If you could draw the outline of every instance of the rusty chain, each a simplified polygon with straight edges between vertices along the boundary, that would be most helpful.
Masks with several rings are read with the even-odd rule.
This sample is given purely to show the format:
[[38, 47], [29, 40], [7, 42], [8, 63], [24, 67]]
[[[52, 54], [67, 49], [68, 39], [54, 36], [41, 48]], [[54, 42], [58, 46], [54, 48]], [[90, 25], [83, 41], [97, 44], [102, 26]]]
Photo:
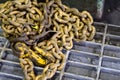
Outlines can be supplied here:
[[26, 58], [20, 58], [19, 61], [20, 59], [20, 64], [23, 70], [24, 74], [26, 80], [35, 80], [35, 75], [33, 70], [34, 66], [30, 59]]
[[[94, 26], [92, 25], [93, 21], [93, 19], [91, 15], [86, 11], [79, 12], [76, 8], [71, 8], [63, 4], [62, 4], [61, 0], [46, 0], [42, 2], [37, 2], [37, 0], [11, 0], [13, 1], [8, 1], [4, 3], [0, 4], [0, 21], [2, 22], [2, 26], [1, 26], [4, 31], [4, 35], [11, 43], [11, 47], [13, 51], [14, 55], [15, 55], [19, 58], [21, 67], [22, 67], [25, 77], [26, 80], [46, 80], [52, 78], [57, 70], [62, 70], [65, 64], [65, 54], [61, 53], [63, 48], [67, 49], [71, 49], [73, 46], [73, 40], [78, 41], [83, 41], [87, 40], [89, 41], [93, 40], [96, 30]], [[34, 72], [34, 65], [41, 66], [39, 67], [44, 67], [43, 72], [37, 76]]]

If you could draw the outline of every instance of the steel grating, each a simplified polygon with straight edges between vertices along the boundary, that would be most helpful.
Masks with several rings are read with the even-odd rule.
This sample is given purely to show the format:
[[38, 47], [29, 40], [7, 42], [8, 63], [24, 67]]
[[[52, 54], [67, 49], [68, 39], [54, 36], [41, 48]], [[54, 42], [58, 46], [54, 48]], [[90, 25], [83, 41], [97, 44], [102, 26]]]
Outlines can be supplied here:
[[[115, 25], [107, 24], [96, 22], [94, 22], [94, 26], [96, 27], [97, 31], [95, 37], [95, 41], [90, 42], [88, 41], [79, 42], [74, 42], [74, 45], [72, 49], [68, 51], [69, 50], [63, 50], [66, 56], [66, 61], [65, 66], [62, 71], [57, 71], [54, 77], [51, 79], [49, 80], [119, 80], [120, 78], [120, 26]], [[12, 50], [9, 47], [9, 42], [5, 38], [1, 36], [0, 39], [0, 80], [23, 80], [24, 75], [23, 74], [21, 67], [20, 67], [18, 58], [12, 54]], [[36, 74], [40, 74], [41, 73], [43, 69], [42, 67], [37, 67], [36, 65], [35, 70]]]

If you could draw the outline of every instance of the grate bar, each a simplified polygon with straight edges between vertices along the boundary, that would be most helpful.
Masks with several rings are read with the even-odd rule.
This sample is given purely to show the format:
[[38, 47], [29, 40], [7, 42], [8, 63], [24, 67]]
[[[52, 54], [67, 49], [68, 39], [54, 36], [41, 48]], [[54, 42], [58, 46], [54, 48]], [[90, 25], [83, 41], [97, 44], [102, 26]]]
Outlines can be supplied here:
[[100, 55], [96, 54], [95, 54], [88, 52], [87, 52], [76, 50], [71, 49], [70, 52], [74, 52], [83, 54], [92, 56], [96, 56], [96, 57]]
[[111, 37], [116, 38], [120, 38], [120, 36], [111, 34], [107, 34], [105, 35]]
[[108, 28], [107, 23], [105, 26], [103, 39], [102, 43], [101, 54], [99, 59], [99, 63], [98, 68], [96, 80], [99, 80], [100, 75], [100, 71], [102, 63], [103, 54], [105, 41], [107, 32], [107, 26]]
[[19, 65], [19, 63], [11, 61], [1, 59], [0, 63], [1, 62], [3, 63], [10, 64]]
[[66, 63], [67, 65], [67, 61], [69, 56], [70, 51], [68, 49], [66, 53], [66, 58], [65, 65], [60, 74], [60, 76], [59, 80], [62, 80], [64, 74]]
[[120, 62], [120, 58], [108, 56], [105, 56], [104, 54], [103, 58], [105, 59], [109, 59], [109, 61], [116, 61]]
[[8, 39], [5, 43], [5, 44], [0, 54], [0, 60], [2, 56], [8, 43]]
[[9, 77], [16, 78], [16, 80], [23, 80], [23, 77], [11, 74], [0, 72], [1, 77], [2, 76]]
[[96, 32], [96, 34], [100, 35], [104, 35], [103, 34], [102, 32]]
[[102, 67], [101, 66], [101, 70], [106, 72], [113, 73], [120, 74], [120, 70], [110, 68]]
[[95, 65], [88, 64], [79, 62], [69, 61], [67, 62], [72, 63], [79, 65], [82, 65], [88, 67], [92, 67], [97, 68], [97, 66]]
[[101, 22], [95, 22], [92, 24], [104, 25], [105, 26], [107, 24], [107, 26], [117, 27], [120, 28], [120, 26], [118, 25], [110, 24]]
[[107, 47], [115, 49], [119, 49], [120, 51], [120, 47], [118, 46], [111, 45], [105, 44], [105, 47]]

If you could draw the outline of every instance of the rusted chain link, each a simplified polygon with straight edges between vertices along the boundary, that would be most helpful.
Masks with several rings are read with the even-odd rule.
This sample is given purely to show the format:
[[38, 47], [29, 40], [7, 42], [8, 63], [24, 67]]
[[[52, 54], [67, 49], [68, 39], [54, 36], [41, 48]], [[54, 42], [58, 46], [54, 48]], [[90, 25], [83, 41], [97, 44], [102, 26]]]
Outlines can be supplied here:
[[[27, 47], [24, 43], [16, 43], [15, 45], [16, 51], [20, 51], [20, 55], [19, 60], [20, 60], [20, 64], [24, 72], [25, 78], [27, 80], [35, 80], [35, 77], [37, 79], [36, 80], [42, 80], [49, 79], [55, 74], [56, 70], [62, 70], [63, 66], [64, 68], [65, 60], [65, 55], [61, 52], [55, 57], [55, 56], [50, 53], [46, 53], [41, 49], [37, 47], [35, 47], [36, 52], [35, 50], [34, 52]], [[42, 74], [41, 74], [36, 77], [35, 76], [33, 68], [34, 68], [34, 64], [33, 66], [32, 62], [36, 62], [37, 65], [42, 66], [42, 65], [44, 66], [46, 64], [49, 64], [46, 66], [45, 67]], [[47, 59], [46, 61], [41, 57], [45, 57], [43, 58]], [[55, 61], [55, 58], [57, 59]], [[57, 56], [58, 57], [59, 57], [58, 59]], [[47, 63], [45, 62], [47, 61]]]
[[33, 70], [34, 66], [31, 60], [27, 58], [20, 58], [19, 61], [20, 59], [20, 64], [23, 70], [25, 77], [26, 80], [35, 80], [35, 75]]
[[[93, 19], [91, 15], [86, 11], [79, 12], [77, 9], [68, 7], [68, 6], [62, 4], [61, 0], [46, 0], [42, 2], [37, 2], [37, 0], [11, 0], [13, 1], [8, 1], [2, 4], [0, 4], [0, 21], [2, 22], [2, 26], [1, 26], [4, 31], [4, 35], [11, 43], [11, 47], [15, 55], [19, 58], [21, 67], [22, 67], [25, 77], [26, 80], [46, 80], [52, 78], [57, 70], [62, 70], [65, 64], [65, 54], [61, 53], [63, 48], [67, 49], [71, 49], [73, 46], [73, 40], [78, 41], [83, 41], [87, 40], [89, 41], [93, 40], [96, 30], [94, 26], [92, 25], [93, 21]], [[42, 74], [38, 75], [34, 74], [34, 65], [41, 66], [39, 67], [44, 67]]]

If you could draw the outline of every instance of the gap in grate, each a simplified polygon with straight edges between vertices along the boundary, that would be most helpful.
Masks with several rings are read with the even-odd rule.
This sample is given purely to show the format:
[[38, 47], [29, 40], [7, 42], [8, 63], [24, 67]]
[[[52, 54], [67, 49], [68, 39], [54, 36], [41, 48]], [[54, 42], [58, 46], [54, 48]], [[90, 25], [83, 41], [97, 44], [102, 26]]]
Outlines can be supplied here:
[[97, 54], [99, 54], [100, 56], [101, 46], [102, 45], [96, 44], [95, 44], [83, 41], [84, 42], [77, 43], [79, 42], [74, 42], [73, 48], [71, 49], [81, 51], [88, 52], [94, 54], [92, 53]]
[[115, 46], [119, 46], [120, 48], [120, 26], [115, 26], [109, 25], [107, 31], [106, 44]]
[[0, 64], [0, 72], [5, 73], [11, 74], [19, 76], [23, 76], [22, 67], [21, 69], [20, 65], [18, 65], [6, 62], [0, 62], [1, 66]]
[[113, 57], [120, 58], [120, 47], [118, 48], [110, 46], [105, 46], [104, 49], [104, 55], [107, 56]]
[[92, 67], [90, 67], [78, 64], [74, 63], [68, 62], [65, 68], [65, 72], [73, 74], [85, 76], [89, 77], [96, 78], [96, 70], [97, 72], [96, 68]]
[[94, 37], [94, 42], [98, 43], [102, 43], [103, 35], [104, 34], [96, 33]]
[[104, 31], [105, 25], [103, 24], [98, 24], [94, 23], [95, 29], [96, 27], [96, 32], [104, 33]]
[[106, 43], [105, 44], [116, 46], [119, 46], [120, 48], [120, 35], [119, 37], [115, 36], [106, 36]]
[[7, 50], [5, 51], [4, 52], [1, 58], [4, 60], [12, 61], [15, 62], [19, 62], [18, 56], [17, 58], [14, 54], [13, 56], [13, 52]]
[[99, 80], [120, 80], [120, 72], [110, 71], [112, 70], [101, 69], [100, 77]]
[[0, 54], [1, 56], [2, 49], [0, 49]]
[[116, 69], [120, 70], [120, 66], [119, 68], [120, 64], [120, 59], [116, 59], [107, 57], [103, 57], [102, 66], [104, 67], [113, 68], [111, 69]]
[[4, 47], [7, 40], [6, 38], [0, 36], [0, 47]]
[[84, 63], [94, 65], [98, 65], [99, 61], [99, 56], [87, 54], [80, 52], [75, 51], [71, 51], [69, 55], [68, 60], [76, 62]]
[[110, 34], [120, 36], [120, 25], [119, 27], [115, 26], [113, 26], [109, 25], [107, 30], [107, 34]]

